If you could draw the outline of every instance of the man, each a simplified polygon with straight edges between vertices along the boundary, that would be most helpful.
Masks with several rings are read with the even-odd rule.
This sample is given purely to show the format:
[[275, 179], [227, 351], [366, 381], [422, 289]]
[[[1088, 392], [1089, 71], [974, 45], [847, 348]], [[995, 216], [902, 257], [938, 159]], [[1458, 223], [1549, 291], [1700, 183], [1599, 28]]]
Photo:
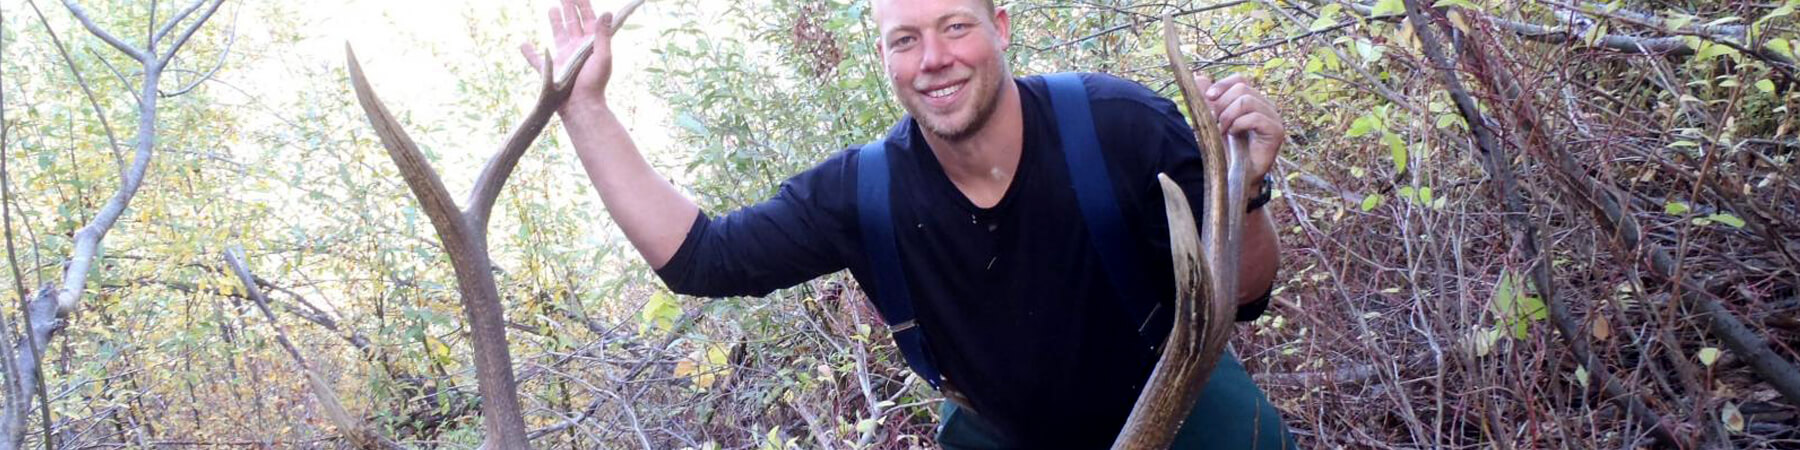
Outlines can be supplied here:
[[[1009, 14], [988, 0], [872, 0], [882, 61], [896, 97], [908, 112], [885, 137], [893, 231], [904, 281], [929, 358], [955, 402], [946, 407], [938, 438], [945, 447], [1103, 448], [1117, 434], [1158, 356], [1152, 346], [1167, 334], [1168, 314], [1132, 317], [1077, 208], [1070, 175], [1042, 77], [1014, 78], [1003, 57], [1011, 35]], [[847, 268], [867, 287], [876, 276], [859, 221], [858, 155], [869, 147], [850, 148], [787, 181], [774, 199], [712, 219], [647, 164], [606, 101], [604, 88], [610, 73], [610, 13], [596, 18], [587, 0], [566, 0], [549, 15], [561, 61], [589, 36], [596, 36], [595, 49], [561, 113], [567, 133], [604, 204], [630, 240], [674, 292], [703, 296], [759, 295]], [[1198, 200], [1202, 177], [1195, 137], [1173, 103], [1134, 83], [1103, 75], [1081, 75], [1112, 186], [1144, 292], [1165, 306], [1174, 295], [1167, 229], [1155, 173], [1167, 172]], [[1177, 447], [1278, 448], [1291, 444], [1279, 417], [1232, 356], [1222, 362], [1179, 437]], [[1233, 76], [1216, 83], [1200, 80], [1227, 133], [1248, 136], [1252, 155], [1249, 192], [1259, 192], [1285, 135], [1274, 106], [1240, 77]], [[1266, 307], [1277, 261], [1273, 224], [1259, 207], [1246, 219], [1240, 262], [1240, 319], [1254, 318]], [[528, 45], [527, 60], [540, 61]]]

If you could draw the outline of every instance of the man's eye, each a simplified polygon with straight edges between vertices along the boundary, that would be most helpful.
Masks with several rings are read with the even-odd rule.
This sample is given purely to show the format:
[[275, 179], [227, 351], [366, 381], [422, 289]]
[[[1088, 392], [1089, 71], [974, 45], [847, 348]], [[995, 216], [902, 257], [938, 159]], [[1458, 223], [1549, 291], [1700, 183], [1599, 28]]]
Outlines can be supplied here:
[[971, 28], [970, 24], [964, 23], [954, 23], [949, 26], [948, 30], [952, 32], [958, 32], [965, 31]]
[[900, 47], [912, 44], [915, 40], [915, 38], [911, 36], [904, 36], [897, 38], [893, 39], [890, 43], [890, 47]]

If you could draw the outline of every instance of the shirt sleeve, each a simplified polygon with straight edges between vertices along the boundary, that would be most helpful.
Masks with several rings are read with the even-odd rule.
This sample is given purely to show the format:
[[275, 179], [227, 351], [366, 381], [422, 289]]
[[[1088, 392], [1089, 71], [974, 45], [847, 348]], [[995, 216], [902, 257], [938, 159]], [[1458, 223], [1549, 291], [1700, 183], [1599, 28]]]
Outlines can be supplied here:
[[840, 153], [817, 166], [786, 180], [773, 198], [714, 218], [705, 213], [699, 214], [672, 260], [655, 272], [671, 290], [680, 294], [708, 297], [761, 296], [844, 268], [847, 254], [852, 251], [855, 218], [851, 196], [855, 193], [852, 168], [854, 149]]

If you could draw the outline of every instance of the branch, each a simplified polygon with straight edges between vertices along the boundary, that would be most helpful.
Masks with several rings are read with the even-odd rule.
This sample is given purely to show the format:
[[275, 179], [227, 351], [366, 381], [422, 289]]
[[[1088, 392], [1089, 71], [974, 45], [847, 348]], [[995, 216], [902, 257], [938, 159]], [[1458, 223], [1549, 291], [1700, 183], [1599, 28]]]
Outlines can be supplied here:
[[[193, 2], [170, 18], [168, 22], [157, 28], [153, 33], [149, 35], [147, 47], [151, 53], [155, 53], [157, 44], [183, 20], [204, 4], [208, 0], [194, 0]], [[155, 22], [156, 18], [155, 11], [155, 2], [152, 2], [151, 9], [152, 7], [149, 26], [156, 27]]]
[[1621, 403], [1630, 416], [1649, 429], [1660, 441], [1681, 448], [1692, 448], [1691, 443], [1665, 426], [1659, 414], [1649, 408], [1640, 397], [1630, 392], [1593, 353], [1571, 317], [1565, 300], [1555, 295], [1554, 282], [1549, 273], [1549, 264], [1540, 257], [1538, 250], [1538, 234], [1514, 182], [1510, 158], [1499, 143], [1479, 107], [1464, 87], [1453, 69], [1455, 65], [1445, 55], [1438, 39], [1417, 0], [1403, 0], [1408, 19], [1412, 22], [1427, 64], [1434, 68], [1441, 84], [1448, 91], [1459, 111], [1475, 135], [1483, 167], [1499, 185], [1493, 188], [1505, 209], [1508, 228], [1514, 228], [1514, 244], [1528, 264], [1530, 275], [1549, 311], [1552, 321], [1563, 335], [1579, 362], [1612, 399]]
[[[1529, 106], [1530, 97], [1523, 95], [1517, 87], [1503, 84], [1512, 77], [1501, 78], [1501, 93], [1521, 103], [1517, 117], [1548, 148], [1567, 191], [1586, 201], [1596, 221], [1608, 227], [1621, 245], [1622, 250], [1648, 256], [1644, 261], [1656, 276], [1673, 285], [1688, 308], [1701, 311], [1710, 332], [1724, 342], [1727, 348], [1740, 355], [1763, 380], [1771, 385], [1788, 404], [1800, 406], [1800, 368], [1773, 351], [1765, 339], [1749, 329], [1733, 312], [1698, 285], [1682, 277], [1676, 261], [1665, 248], [1642, 240], [1643, 234], [1631, 210], [1618, 202], [1616, 193], [1602, 187], [1586, 172], [1576, 167], [1567, 149], [1544, 136], [1546, 132]], [[1473, 56], [1486, 59], [1478, 49]]]
[[84, 28], [110, 45], [141, 63], [148, 64], [153, 60], [153, 56], [144, 50], [132, 46], [97, 25], [83, 8], [72, 0], [64, 0], [65, 6]]
[[[188, 26], [171, 46], [166, 54], [158, 55], [154, 53], [154, 46], [151, 50], [153, 56], [163, 63], [171, 61], [180, 49], [217, 10], [222, 4], [224, 0], [215, 0], [202, 14], [199, 18], [189, 24]], [[170, 22], [171, 25], [180, 20]], [[198, 3], [206, 0], [197, 0]]]
[[202, 83], [211, 79], [222, 67], [230, 53], [237, 36], [236, 31], [238, 23], [238, 17], [241, 12], [241, 6], [234, 10], [231, 28], [228, 33], [228, 40], [225, 47], [220, 53], [218, 58], [213, 67], [184, 86], [172, 92], [158, 94], [165, 98], [182, 95], [191, 91], [196, 88]]
[[278, 343], [285, 349], [305, 373], [312, 391], [329, 417], [344, 436], [360, 449], [399, 449], [398, 445], [377, 434], [369, 427], [352, 418], [324, 378], [313, 369], [299, 350], [291, 341], [268, 306], [268, 301], [249, 270], [241, 259], [241, 248], [234, 247], [225, 251], [223, 257], [229, 267], [246, 290], [247, 295], [251, 298], [275, 331]]
[[[1361, 66], [1357, 64], [1344, 64], [1350, 67], [1367, 83], [1378, 93], [1391, 101], [1406, 98]], [[1307, 23], [1297, 18], [1271, 0], [1259, 0], [1265, 6], [1295, 24], [1303, 28], [1307, 27]], [[1337, 45], [1327, 42], [1321, 42], [1322, 46], [1329, 49], [1342, 61], [1354, 61], [1339, 49]], [[1424, 116], [1426, 112], [1409, 102], [1396, 102], [1394, 104], [1401, 106], [1416, 115]], [[1307, 37], [1318, 39], [1318, 35], [1308, 35]]]
[[[1080, 37], [1067, 40], [1039, 49], [1033, 49], [1039, 51], [1049, 51], [1087, 41], [1138, 25], [1140, 24], [1134, 20], [1133, 22], [1114, 26]], [[1174, 18], [1193, 14], [1236, 6], [1245, 3], [1250, 0], [1233, 0], [1227, 2], [1209, 5], [1181, 11], [1170, 14]]]
[[121, 71], [108, 60], [93, 49], [88, 47], [87, 51], [104, 66], [108, 69], [111, 74], [121, 83], [132, 96], [134, 102], [141, 102], [140, 94]]

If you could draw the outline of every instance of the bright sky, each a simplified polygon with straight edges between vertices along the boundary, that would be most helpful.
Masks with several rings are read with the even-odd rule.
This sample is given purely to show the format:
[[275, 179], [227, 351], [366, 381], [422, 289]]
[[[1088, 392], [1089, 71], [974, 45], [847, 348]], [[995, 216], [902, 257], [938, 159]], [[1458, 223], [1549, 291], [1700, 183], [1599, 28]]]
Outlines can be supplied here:
[[[561, 2], [540, 0], [526, 2], [495, 0], [394, 0], [378, 1], [330, 0], [311, 2], [301, 11], [304, 22], [318, 25], [304, 47], [309, 55], [342, 67], [344, 42], [353, 45], [368, 77], [391, 109], [417, 112], [447, 99], [446, 93], [455, 91], [456, 80], [424, 44], [446, 55], [469, 55], [476, 43], [469, 37], [469, 20], [465, 15], [505, 15], [494, 22], [510, 22], [506, 30], [487, 30], [491, 33], [532, 35], [539, 48], [551, 46], [547, 11]], [[655, 0], [650, 0], [629, 19], [630, 29], [620, 32], [616, 48], [614, 75], [608, 90], [611, 104], [618, 109], [638, 144], [647, 151], [666, 150], [669, 142], [667, 106], [649, 92], [642, 69], [652, 63], [651, 43], [671, 21], [666, 8], [658, 8]], [[506, 64], [525, 64], [514, 43], [501, 50]], [[614, 10], [627, 2], [620, 0], [596, 0], [593, 6], [599, 11]], [[490, 150], [496, 143], [476, 146], [482, 153]], [[489, 61], [458, 61], [462, 63], [493, 63]]]

